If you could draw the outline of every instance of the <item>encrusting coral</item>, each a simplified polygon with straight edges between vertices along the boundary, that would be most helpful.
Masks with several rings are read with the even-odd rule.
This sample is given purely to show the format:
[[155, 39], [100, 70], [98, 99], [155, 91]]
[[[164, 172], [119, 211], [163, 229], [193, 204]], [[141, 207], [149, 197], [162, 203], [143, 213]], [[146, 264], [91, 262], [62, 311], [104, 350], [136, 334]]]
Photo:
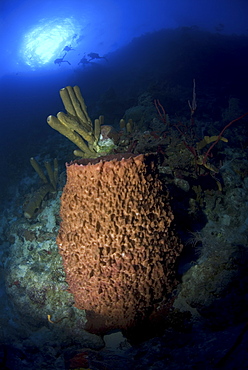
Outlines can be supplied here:
[[60, 90], [60, 95], [67, 113], [59, 112], [56, 117], [51, 115], [47, 118], [47, 121], [50, 126], [65, 136], [76, 145], [80, 149], [74, 151], [74, 155], [81, 157], [87, 157], [91, 158], [98, 157], [101, 149], [99, 148], [98, 143], [100, 137], [101, 125], [103, 125], [104, 116], [100, 116], [99, 119], [95, 119], [94, 126], [87, 112], [87, 108], [78, 86], [71, 87], [70, 85]]
[[168, 194], [159, 178], [156, 163], [156, 158], [153, 154], [136, 155], [128, 153], [119, 155], [113, 155], [91, 160], [83, 159], [67, 164], [67, 182], [64, 188], [61, 200], [61, 216], [62, 220], [57, 242], [62, 257], [70, 292], [73, 294], [76, 308], [86, 310], [88, 321], [87, 330], [98, 333], [114, 328], [129, 329], [146, 320], [157, 304], [170, 293], [176, 284], [175, 271], [175, 262], [182, 249], [179, 239], [174, 233], [171, 223], [173, 219], [173, 215], [169, 202]]

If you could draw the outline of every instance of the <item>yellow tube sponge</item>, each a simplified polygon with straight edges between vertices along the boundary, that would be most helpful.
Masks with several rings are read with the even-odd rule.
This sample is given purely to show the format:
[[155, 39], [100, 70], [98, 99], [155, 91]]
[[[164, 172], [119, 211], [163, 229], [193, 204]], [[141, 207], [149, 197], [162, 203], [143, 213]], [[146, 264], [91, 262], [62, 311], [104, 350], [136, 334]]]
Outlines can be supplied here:
[[58, 162], [56, 158], [54, 159], [53, 164], [53, 169], [51, 163], [47, 161], [43, 162], [46, 169], [49, 180], [49, 182], [43, 170], [35, 159], [30, 157], [30, 163], [37, 173], [42, 180], [44, 184], [30, 197], [28, 202], [24, 204], [23, 208], [24, 216], [29, 219], [33, 217], [39, 209], [43, 200], [48, 193], [55, 193], [56, 191], [58, 179]]
[[29, 219], [33, 217], [35, 213], [40, 207], [41, 203], [46, 195], [54, 190], [52, 184], [48, 183], [49, 184], [45, 184], [38, 189], [33, 195], [29, 202], [24, 206], [24, 216]]
[[87, 108], [78, 86], [71, 87], [70, 85], [60, 90], [60, 95], [67, 113], [59, 112], [56, 117], [51, 115], [47, 118], [47, 122], [51, 127], [59, 132], [75, 144], [79, 150], [75, 150], [76, 155], [84, 157], [92, 157], [90, 158], [98, 157], [99, 148], [98, 143], [100, 136], [102, 116], [94, 122], [94, 126], [87, 112]]
[[56, 117], [50, 115], [47, 119], [48, 124], [54, 129], [56, 130], [66, 137], [72, 142], [80, 149], [84, 152], [87, 153], [92, 154], [91, 150], [89, 148], [81, 136], [63, 123], [63, 122]]
[[36, 158], [31, 157], [30, 159], [30, 163], [41, 179], [45, 184], [48, 183], [47, 179], [42, 169], [38, 163], [35, 159]]

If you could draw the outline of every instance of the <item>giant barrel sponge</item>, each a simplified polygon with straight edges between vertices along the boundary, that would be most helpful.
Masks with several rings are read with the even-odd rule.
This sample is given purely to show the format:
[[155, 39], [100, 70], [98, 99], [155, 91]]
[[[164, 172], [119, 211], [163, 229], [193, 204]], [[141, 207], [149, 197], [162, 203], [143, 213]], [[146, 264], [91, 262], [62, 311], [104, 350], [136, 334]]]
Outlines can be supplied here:
[[115, 328], [124, 329], [132, 328], [141, 323], [149, 317], [155, 306], [171, 292], [175, 285], [175, 262], [182, 249], [179, 239], [174, 233], [171, 223], [174, 218], [169, 203], [168, 192], [164, 189], [157, 170], [155, 156], [150, 154], [140, 155], [125, 154], [120, 156], [116, 155], [87, 160], [83, 159], [67, 164], [67, 182], [63, 190], [61, 201], [61, 216], [62, 220], [57, 240], [59, 251], [62, 256], [67, 281], [77, 308], [86, 310], [88, 321], [88, 331], [99, 333]]

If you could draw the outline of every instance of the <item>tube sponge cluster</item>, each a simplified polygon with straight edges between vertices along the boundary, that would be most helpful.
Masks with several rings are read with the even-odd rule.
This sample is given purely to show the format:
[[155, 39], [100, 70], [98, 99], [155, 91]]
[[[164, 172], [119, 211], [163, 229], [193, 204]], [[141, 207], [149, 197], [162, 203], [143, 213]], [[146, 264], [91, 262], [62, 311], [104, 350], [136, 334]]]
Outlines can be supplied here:
[[66, 137], [79, 148], [73, 152], [76, 156], [94, 158], [98, 156], [99, 147], [97, 145], [100, 135], [101, 128], [100, 127], [103, 123], [104, 118], [101, 116], [94, 121], [94, 126], [87, 112], [87, 108], [78, 86], [71, 87], [70, 85], [60, 90], [60, 95], [67, 113], [59, 112], [56, 117], [51, 115], [47, 117], [47, 122], [51, 127], [59, 132]]
[[163, 299], [175, 287], [175, 262], [182, 249], [179, 239], [174, 233], [171, 224], [173, 217], [168, 196], [159, 178], [155, 162], [155, 155], [124, 155], [120, 158], [103, 157], [87, 163], [86, 159], [75, 161], [67, 165], [67, 181], [61, 199], [61, 216], [62, 220], [57, 242], [62, 257], [70, 292], [73, 294], [76, 308], [85, 309], [88, 316], [88, 330], [97, 333], [115, 328], [126, 329], [132, 328], [147, 318], [153, 310], [155, 304]]

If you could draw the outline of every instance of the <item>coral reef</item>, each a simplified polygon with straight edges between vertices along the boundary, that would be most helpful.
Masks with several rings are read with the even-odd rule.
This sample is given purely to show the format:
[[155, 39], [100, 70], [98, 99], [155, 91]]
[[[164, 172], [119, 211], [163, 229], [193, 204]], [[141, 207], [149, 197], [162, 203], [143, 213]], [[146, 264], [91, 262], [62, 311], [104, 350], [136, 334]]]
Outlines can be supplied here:
[[67, 164], [67, 182], [61, 198], [61, 212], [62, 221], [57, 241], [63, 260], [67, 282], [75, 300], [75, 306], [80, 309], [85, 309], [88, 314], [88, 330], [95, 332], [101, 332], [113, 328], [119, 328], [128, 329], [138, 324], [148, 317], [157, 303], [169, 294], [175, 285], [175, 262], [182, 249], [179, 239], [174, 233], [171, 223], [173, 219], [173, 215], [169, 202], [168, 194], [159, 180], [155, 155], [134, 155], [128, 153], [121, 155], [103, 157], [101, 161], [97, 160], [89, 162], [84, 159]]
[[[140, 44], [136, 39], [123, 52], [111, 53], [107, 73], [96, 65], [81, 74], [69, 75], [82, 84], [86, 93], [90, 116], [97, 118], [103, 111], [107, 125], [100, 124], [101, 130], [97, 146], [88, 157], [99, 156], [114, 143], [116, 152], [157, 153], [159, 178], [168, 190], [176, 227], [185, 246], [175, 266], [179, 283], [168, 298], [166, 288], [164, 298], [146, 320], [129, 332], [113, 330], [105, 336], [92, 334], [86, 331], [91, 312], [76, 308], [73, 295], [68, 291], [62, 257], [58, 252], [56, 242], [60, 221], [60, 198], [66, 175], [63, 164], [71, 160], [75, 144], [48, 127], [41, 136], [37, 125], [29, 127], [27, 117], [41, 113], [47, 102], [47, 86], [39, 76], [37, 83], [26, 84], [25, 93], [29, 103], [26, 110], [22, 100], [24, 80], [21, 76], [7, 76], [6, 84], [12, 89], [4, 95], [10, 97], [10, 110], [15, 105], [20, 135], [15, 135], [14, 146], [7, 141], [3, 149], [3, 167], [1, 184], [0, 265], [1, 310], [0, 319], [0, 368], [16, 370], [58, 369], [65, 370], [76, 368], [132, 370], [149, 369], [244, 369], [248, 363], [247, 339], [248, 317], [248, 211], [248, 163], [247, 156], [248, 142], [247, 129], [248, 115], [234, 122], [247, 108], [246, 72], [247, 37], [227, 36], [220, 33], [210, 34], [188, 27], [183, 29], [159, 31], [155, 39], [152, 34], [144, 35], [142, 53], [138, 53]], [[152, 254], [147, 269], [157, 256], [156, 240], [146, 244], [146, 233], [154, 227], [150, 218], [150, 226], [144, 223], [132, 238], [131, 227], [136, 221], [136, 209], [132, 205], [130, 223], [120, 225], [118, 233], [114, 221], [103, 239], [103, 229], [99, 229], [101, 244], [97, 251], [95, 243], [85, 258], [86, 271], [93, 252], [101, 254], [101, 261], [107, 263], [105, 270], [113, 267], [118, 253], [113, 249], [123, 233], [123, 248], [129, 248], [132, 254], [130, 263], [143, 286], [147, 271], [136, 258], [141, 246], [138, 238], [143, 237], [147, 251]], [[38, 162], [57, 157], [62, 166], [55, 192], [49, 192], [42, 200], [32, 218], [24, 218], [22, 203], [48, 182], [38, 179], [37, 170], [31, 172], [28, 158], [35, 154]], [[91, 242], [90, 235], [97, 213], [102, 214], [103, 210], [91, 208], [91, 203], [79, 203], [84, 211], [81, 228], [85, 231], [82, 247]], [[122, 215], [118, 213], [125, 202], [130, 180], [127, 176], [110, 189], [117, 194], [117, 186], [125, 190], [111, 208], [117, 219], [123, 221]], [[97, 196], [98, 183], [93, 190], [93, 180], [86, 183], [86, 191], [91, 191], [92, 202], [105, 207], [106, 192], [100, 190]], [[97, 258], [90, 266], [95, 275], [89, 276], [86, 303], [90, 300], [90, 288], [99, 266]], [[40, 109], [33, 109], [30, 116], [30, 91], [34, 92]], [[118, 278], [125, 277], [123, 269], [108, 279], [111, 284], [120, 284]], [[145, 198], [136, 202], [146, 210], [151, 198]], [[198, 102], [193, 81], [193, 94], [190, 80], [193, 74], [196, 78]], [[12, 112], [6, 108], [7, 122], [13, 121]], [[63, 109], [66, 115], [80, 122], [77, 116]], [[226, 128], [225, 134], [228, 144], [222, 140], [221, 131]], [[49, 85], [50, 89], [58, 83], [57, 76]], [[12, 77], [19, 79], [13, 87], [9, 82]], [[137, 305], [143, 296], [137, 288]], [[139, 314], [149, 315], [150, 307], [145, 313], [142, 306]], [[92, 145], [79, 134], [87, 148]], [[127, 277], [131, 283], [134, 275], [130, 272]], [[117, 296], [112, 291], [108, 302]], [[124, 300], [129, 301], [131, 288]], [[123, 260], [127, 262], [128, 255], [124, 252]], [[13, 129], [9, 135], [13, 144]], [[70, 93], [66, 87], [61, 94]], [[112, 255], [108, 260], [103, 253]], [[154, 104], [161, 108], [157, 113]], [[73, 228], [67, 238], [72, 238]], [[70, 240], [72, 255], [74, 246]], [[174, 38], [166, 37], [169, 32]], [[92, 161], [92, 168], [98, 164]], [[163, 197], [167, 201], [166, 191]]]

